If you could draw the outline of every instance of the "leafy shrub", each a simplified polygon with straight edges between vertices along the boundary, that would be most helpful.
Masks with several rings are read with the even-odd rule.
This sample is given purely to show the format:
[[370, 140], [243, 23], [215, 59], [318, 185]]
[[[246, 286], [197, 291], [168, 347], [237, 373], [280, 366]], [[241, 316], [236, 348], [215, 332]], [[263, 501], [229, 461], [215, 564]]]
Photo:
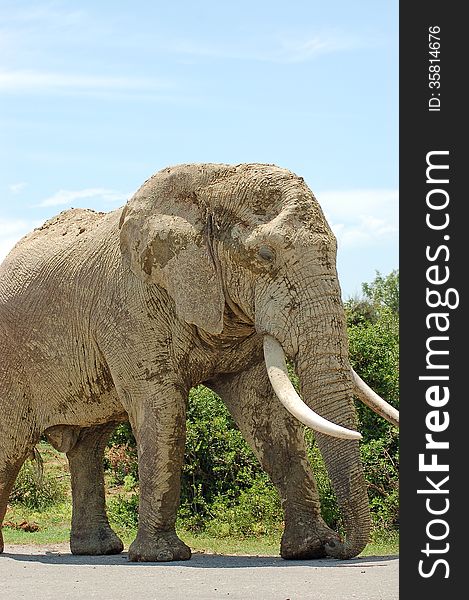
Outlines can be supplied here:
[[[386, 278], [377, 272], [374, 282], [362, 284], [364, 298], [354, 298], [345, 303], [348, 326], [350, 360], [355, 371], [382, 397], [397, 408], [399, 403], [399, 271], [392, 271]], [[387, 436], [392, 426], [361, 403], [356, 404], [361, 427], [365, 442]]]
[[127, 444], [131, 447], [136, 448], [136, 441], [134, 436], [129, 422], [125, 422], [119, 424], [114, 431], [109, 440], [108, 445], [109, 447], [116, 446], [121, 446]]
[[124, 443], [120, 443], [108, 445], [105, 451], [104, 467], [111, 475], [110, 485], [114, 486], [121, 485], [126, 485], [127, 480], [127, 487], [132, 481], [136, 483], [138, 480], [138, 467], [137, 452], [135, 444], [132, 440], [128, 440]]
[[134, 529], [138, 528], [138, 515], [139, 497], [138, 493], [134, 493], [129, 496], [127, 496], [120, 494], [110, 499], [107, 505], [107, 512], [110, 522], [125, 528]]
[[129, 492], [133, 490], [137, 487], [138, 483], [138, 482], [133, 475], [129, 474], [129, 475], [124, 476], [123, 481], [124, 491]]
[[253, 484], [257, 475], [263, 473], [258, 462], [231, 418], [222, 401], [212, 392], [203, 386], [199, 386], [191, 391], [187, 419], [187, 433], [185, 461], [183, 466], [180, 515], [190, 520], [189, 526], [193, 529], [203, 527], [204, 520], [214, 514], [212, 505], [223, 497], [227, 505], [233, 505], [239, 497], [241, 493]]
[[225, 498], [221, 496], [215, 499], [211, 506], [211, 518], [207, 520], [204, 528], [205, 532], [216, 537], [245, 537], [277, 533], [282, 526], [283, 514], [278, 493], [265, 475], [258, 477], [252, 486], [243, 490], [235, 502], [227, 502]]
[[41, 473], [38, 473], [37, 465], [30, 461], [26, 461], [19, 473], [10, 496], [10, 503], [19, 503], [33, 510], [43, 510], [60, 503], [64, 501], [66, 497], [67, 485], [61, 477], [52, 475], [47, 470]]
[[[382, 308], [379, 313], [379, 319], [374, 323], [370, 322], [352, 326], [348, 328], [349, 336], [350, 359], [353, 367], [363, 380], [383, 398], [397, 408], [399, 404], [399, 341], [398, 322], [395, 316], [387, 308]], [[386, 434], [393, 426], [360, 402], [356, 404], [362, 433], [365, 441], [378, 438]]]
[[362, 444], [361, 453], [364, 466], [365, 477], [368, 483], [368, 491], [372, 516], [375, 527], [382, 529], [390, 529], [398, 527], [399, 523], [399, 459], [398, 436], [395, 430], [390, 430], [384, 437]]
[[399, 315], [399, 270], [393, 270], [389, 275], [384, 276], [377, 270], [375, 278], [370, 284], [366, 282], [362, 284], [362, 290], [365, 297], [375, 306], [379, 306], [387, 308], [394, 314]]

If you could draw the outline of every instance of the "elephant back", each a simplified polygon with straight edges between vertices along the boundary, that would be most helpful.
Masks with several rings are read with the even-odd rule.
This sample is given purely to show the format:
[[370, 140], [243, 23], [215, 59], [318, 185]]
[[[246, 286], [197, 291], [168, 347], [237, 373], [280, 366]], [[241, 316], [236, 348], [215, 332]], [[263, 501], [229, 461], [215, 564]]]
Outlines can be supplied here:
[[68, 262], [77, 264], [79, 260], [80, 250], [88, 247], [89, 236], [98, 228], [106, 214], [86, 209], [69, 209], [48, 220], [41, 226], [24, 236], [13, 248], [0, 266], [0, 299], [5, 300], [11, 295], [18, 295], [35, 280], [45, 278], [46, 272], [52, 272]]

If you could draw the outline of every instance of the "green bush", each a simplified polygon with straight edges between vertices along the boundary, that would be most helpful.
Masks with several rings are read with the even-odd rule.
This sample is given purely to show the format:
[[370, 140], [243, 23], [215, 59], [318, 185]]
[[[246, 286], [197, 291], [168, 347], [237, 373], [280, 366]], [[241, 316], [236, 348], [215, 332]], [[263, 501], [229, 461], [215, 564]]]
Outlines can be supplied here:
[[372, 305], [384, 307], [388, 309], [393, 313], [397, 315], [399, 314], [399, 270], [393, 270], [389, 275], [384, 276], [377, 270], [375, 278], [372, 283], [362, 283], [362, 289], [363, 293], [366, 298]]
[[258, 462], [231, 418], [222, 401], [212, 392], [203, 386], [199, 386], [191, 390], [187, 418], [187, 435], [185, 457], [182, 476], [180, 516], [187, 519], [191, 530], [203, 529], [205, 520], [214, 515], [214, 503], [218, 506], [222, 497], [227, 507], [233, 506], [243, 491], [252, 486], [257, 476], [263, 473]]
[[131, 481], [138, 482], [138, 462], [136, 445], [133, 436], [124, 443], [110, 443], [105, 451], [104, 466], [105, 470], [111, 475], [109, 483], [112, 486], [127, 485], [128, 488]]
[[204, 531], [215, 537], [245, 537], [263, 535], [270, 535], [280, 530], [283, 519], [283, 514], [278, 493], [265, 475], [257, 478], [251, 487], [242, 490], [235, 502], [227, 502], [226, 498], [222, 496], [215, 499], [211, 506], [211, 516], [205, 524]]
[[124, 528], [135, 529], [138, 527], [138, 515], [139, 497], [138, 493], [132, 493], [129, 497], [122, 494], [117, 495], [109, 500], [107, 506], [107, 512], [110, 522]]
[[39, 472], [37, 464], [30, 461], [26, 461], [19, 473], [9, 499], [11, 503], [19, 503], [33, 510], [43, 510], [60, 503], [66, 499], [67, 483], [59, 476], [55, 476], [47, 471]]
[[361, 445], [361, 453], [364, 466], [365, 477], [368, 483], [368, 491], [373, 522], [377, 529], [390, 529], [397, 528], [399, 524], [399, 459], [398, 436], [396, 430], [390, 430], [381, 438], [373, 440]]
[[136, 442], [129, 422], [125, 422], [119, 424], [114, 431], [109, 441], [108, 445], [109, 447], [120, 446], [127, 444], [131, 447], [135, 448]]
[[[359, 325], [353, 325], [348, 328], [349, 340], [350, 359], [353, 367], [363, 380], [383, 398], [398, 409], [399, 403], [399, 324], [395, 314], [391, 313], [388, 308], [380, 308], [376, 322], [366, 322]], [[365, 441], [378, 438], [386, 434], [393, 426], [362, 403], [356, 402], [361, 431]]]

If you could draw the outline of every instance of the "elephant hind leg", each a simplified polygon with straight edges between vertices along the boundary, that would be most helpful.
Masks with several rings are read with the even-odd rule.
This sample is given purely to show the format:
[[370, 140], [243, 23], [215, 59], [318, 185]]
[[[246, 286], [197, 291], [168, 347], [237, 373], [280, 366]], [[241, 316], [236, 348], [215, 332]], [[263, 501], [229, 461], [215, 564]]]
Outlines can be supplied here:
[[3, 434], [1, 426], [0, 427], [0, 522], [0, 553], [3, 552], [4, 545], [1, 527], [7, 508], [8, 499], [14, 485], [17, 476], [25, 460], [30, 455], [35, 443], [24, 438], [20, 443], [21, 437], [19, 435], [13, 440], [8, 436]]
[[112, 422], [101, 425], [81, 429], [74, 444], [67, 452], [71, 476], [72, 492], [72, 522], [70, 544], [72, 554], [91, 555], [118, 554], [123, 550], [123, 543], [110, 527], [105, 510], [105, 493], [103, 463], [104, 449], [112, 432], [116, 428], [116, 423]]

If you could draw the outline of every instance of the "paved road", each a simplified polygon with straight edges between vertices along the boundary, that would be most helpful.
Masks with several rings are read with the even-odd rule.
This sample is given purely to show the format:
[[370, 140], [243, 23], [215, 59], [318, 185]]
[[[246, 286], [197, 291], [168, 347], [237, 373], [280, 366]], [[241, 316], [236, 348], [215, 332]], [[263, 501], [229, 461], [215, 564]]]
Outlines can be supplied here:
[[398, 557], [369, 557], [345, 561], [327, 560], [301, 561], [285, 561], [276, 557], [230, 556], [195, 554], [189, 562], [163, 563], [128, 563], [126, 554], [108, 557], [85, 557], [73, 556], [66, 545], [41, 547], [6, 545], [4, 554], [0, 556], [0, 599], [5, 600], [93, 600], [217, 600], [221, 599], [238, 600], [396, 600], [398, 596]]

